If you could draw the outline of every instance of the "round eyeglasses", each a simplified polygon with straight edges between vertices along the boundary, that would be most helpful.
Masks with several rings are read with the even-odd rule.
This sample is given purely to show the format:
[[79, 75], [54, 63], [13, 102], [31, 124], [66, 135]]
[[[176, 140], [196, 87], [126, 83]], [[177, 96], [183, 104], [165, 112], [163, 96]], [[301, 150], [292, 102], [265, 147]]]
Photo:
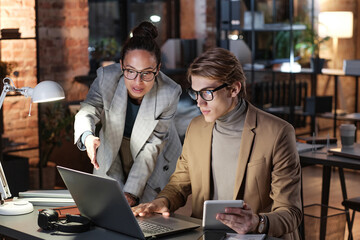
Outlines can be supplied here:
[[126, 78], [129, 80], [134, 80], [140, 73], [140, 78], [142, 81], [149, 82], [153, 80], [157, 73], [157, 71], [138, 71], [131, 69], [122, 69], [125, 77]]
[[198, 96], [200, 95], [203, 100], [207, 101], [211, 101], [215, 98], [214, 97], [213, 93], [228, 86], [228, 85], [226, 82], [218, 87], [212, 90], [204, 90], [196, 91], [190, 88], [187, 91], [190, 97], [194, 100], [198, 100]]

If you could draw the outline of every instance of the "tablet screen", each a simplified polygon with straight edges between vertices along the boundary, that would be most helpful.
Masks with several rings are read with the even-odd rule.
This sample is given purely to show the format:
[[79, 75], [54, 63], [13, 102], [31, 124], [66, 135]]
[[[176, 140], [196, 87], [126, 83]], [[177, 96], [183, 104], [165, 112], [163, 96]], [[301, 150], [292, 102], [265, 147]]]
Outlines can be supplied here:
[[203, 219], [202, 224], [203, 222], [203, 228], [206, 229], [210, 229], [214, 230], [216, 229], [229, 230], [231, 229], [216, 219], [216, 214], [219, 213], [225, 213], [225, 208], [228, 207], [237, 207], [242, 208], [243, 206], [243, 200], [208, 200], [204, 202]]
[[205, 231], [201, 237], [197, 239], [200, 240], [222, 240], [226, 238], [226, 232], [220, 231]]

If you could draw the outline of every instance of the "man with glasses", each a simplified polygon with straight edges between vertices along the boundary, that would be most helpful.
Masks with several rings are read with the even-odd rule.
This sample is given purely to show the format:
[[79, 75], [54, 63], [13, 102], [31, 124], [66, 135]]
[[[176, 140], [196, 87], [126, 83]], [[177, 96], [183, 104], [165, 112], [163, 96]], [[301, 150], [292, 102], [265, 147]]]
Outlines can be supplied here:
[[196, 91], [190, 88], [189, 90], [188, 88], [188, 93], [191, 98], [196, 101], [198, 100], [198, 98], [199, 94], [201, 98], [206, 101], [212, 101], [214, 97], [213, 93], [224, 88], [228, 86], [228, 85], [226, 82], [218, 87], [212, 90], [206, 90]]
[[[75, 118], [75, 142], [80, 150], [86, 151], [94, 168], [94, 174], [114, 178], [122, 185], [127, 199], [130, 206], [134, 206], [140, 202], [151, 201], [166, 184], [174, 169], [182, 148], [173, 120], [181, 92], [181, 87], [161, 72], [160, 73], [161, 55], [160, 49], [155, 40], [158, 31], [155, 26], [148, 22], [143, 22], [133, 30], [133, 37], [126, 40], [121, 53], [120, 63], [97, 69], [97, 77], [91, 86], [87, 96]], [[95, 126], [100, 122], [101, 126], [98, 135], [95, 130]]]
[[132, 208], [134, 215], [144, 216], [155, 211], [168, 216], [170, 211], [174, 211], [185, 204], [188, 196], [192, 193], [192, 217], [203, 218], [203, 204], [205, 200], [229, 200], [240, 199], [245, 201], [242, 208], [225, 208], [225, 213], [218, 213], [216, 219], [241, 234], [252, 233], [258, 233], [283, 239], [299, 239], [298, 227], [302, 218], [302, 207], [300, 193], [301, 181], [301, 172], [299, 159], [296, 147], [295, 132], [293, 127], [285, 121], [258, 109], [245, 100], [245, 77], [240, 63], [232, 53], [225, 49], [215, 48], [204, 53], [191, 64], [188, 71], [188, 78], [192, 86], [188, 91], [189, 95], [196, 101], [203, 115], [193, 119], [187, 130], [182, 152], [178, 160], [175, 172], [166, 186], [152, 202], [143, 204]]

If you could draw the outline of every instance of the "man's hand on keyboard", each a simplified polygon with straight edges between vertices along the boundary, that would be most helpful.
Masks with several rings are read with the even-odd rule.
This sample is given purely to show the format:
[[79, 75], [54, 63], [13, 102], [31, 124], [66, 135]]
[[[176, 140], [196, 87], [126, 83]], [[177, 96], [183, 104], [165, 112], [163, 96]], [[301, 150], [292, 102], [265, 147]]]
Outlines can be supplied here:
[[142, 216], [150, 215], [153, 213], [160, 213], [164, 216], [170, 216], [169, 205], [168, 200], [165, 198], [160, 198], [153, 200], [154, 201], [148, 203], [144, 203], [134, 207], [132, 207], [132, 211], [134, 215], [135, 216], [139, 216], [144, 217]]

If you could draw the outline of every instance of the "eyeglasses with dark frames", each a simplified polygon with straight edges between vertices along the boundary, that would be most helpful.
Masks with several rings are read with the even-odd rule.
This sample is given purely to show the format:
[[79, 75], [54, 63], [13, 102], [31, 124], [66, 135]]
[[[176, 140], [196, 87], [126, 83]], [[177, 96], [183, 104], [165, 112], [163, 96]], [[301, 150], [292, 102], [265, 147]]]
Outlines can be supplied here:
[[[126, 78], [129, 80], [134, 80], [140, 73], [140, 78], [142, 81], [149, 82], [153, 80], [157, 73], [157, 71], [135, 71], [137, 70], [123, 68], [122, 70], [124, 74], [125, 78]], [[156, 66], [155, 70], [157, 68]]]
[[215, 98], [214, 97], [213, 93], [224, 88], [228, 86], [228, 85], [226, 82], [218, 87], [212, 90], [204, 90], [196, 91], [190, 88], [187, 91], [190, 97], [194, 100], [198, 100], [198, 96], [200, 95], [203, 100], [207, 101], [211, 101]]

